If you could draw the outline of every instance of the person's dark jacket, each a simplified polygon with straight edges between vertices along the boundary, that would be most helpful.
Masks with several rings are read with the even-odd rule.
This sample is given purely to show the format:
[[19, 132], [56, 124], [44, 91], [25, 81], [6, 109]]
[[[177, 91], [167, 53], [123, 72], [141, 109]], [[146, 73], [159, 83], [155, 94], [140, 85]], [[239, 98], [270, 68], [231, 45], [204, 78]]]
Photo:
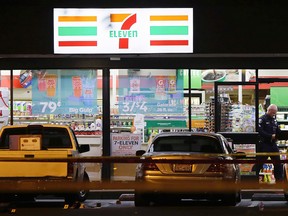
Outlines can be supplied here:
[[[259, 130], [260, 141], [264, 143], [276, 143], [277, 137], [280, 135], [281, 131], [278, 125], [276, 118], [272, 117], [267, 114], [263, 114], [259, 119]], [[272, 135], [275, 134], [276, 134], [276, 139], [272, 140]]]

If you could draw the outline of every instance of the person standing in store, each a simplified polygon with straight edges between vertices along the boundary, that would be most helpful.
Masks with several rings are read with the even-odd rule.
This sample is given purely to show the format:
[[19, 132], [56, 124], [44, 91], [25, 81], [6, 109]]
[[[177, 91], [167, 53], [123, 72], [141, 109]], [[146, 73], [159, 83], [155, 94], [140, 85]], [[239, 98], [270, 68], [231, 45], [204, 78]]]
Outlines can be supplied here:
[[273, 155], [269, 156], [269, 152], [270, 153], [279, 153], [279, 150], [276, 142], [278, 137], [281, 132], [281, 131], [278, 124], [276, 119], [276, 115], [278, 110], [277, 106], [274, 104], [272, 104], [268, 106], [266, 113], [259, 118], [259, 133], [260, 139], [258, 144], [256, 148], [256, 152], [259, 153], [267, 153], [267, 155], [260, 155], [256, 157], [257, 161], [256, 168], [256, 174], [259, 180], [259, 173], [262, 168], [263, 168], [263, 164], [261, 161], [267, 160], [270, 157], [274, 166], [274, 174], [276, 181], [276, 183], [282, 181], [283, 177], [283, 171], [282, 166], [280, 162], [280, 155]]

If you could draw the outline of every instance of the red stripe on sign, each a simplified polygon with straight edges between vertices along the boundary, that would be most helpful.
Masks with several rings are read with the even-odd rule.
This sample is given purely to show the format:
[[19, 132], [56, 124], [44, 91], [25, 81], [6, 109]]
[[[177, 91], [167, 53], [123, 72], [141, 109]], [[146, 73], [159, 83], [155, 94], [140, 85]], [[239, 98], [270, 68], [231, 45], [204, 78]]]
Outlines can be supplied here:
[[150, 43], [151, 46], [187, 46], [189, 44], [188, 40], [151, 40]]
[[61, 47], [66, 46], [97, 46], [97, 41], [59, 41], [58, 45]]

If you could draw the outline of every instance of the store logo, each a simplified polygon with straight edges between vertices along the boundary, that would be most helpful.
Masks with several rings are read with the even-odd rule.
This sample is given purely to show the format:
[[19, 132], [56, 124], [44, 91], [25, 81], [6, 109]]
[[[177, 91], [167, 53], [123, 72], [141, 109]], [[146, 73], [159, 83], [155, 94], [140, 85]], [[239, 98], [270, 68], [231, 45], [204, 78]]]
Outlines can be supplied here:
[[97, 16], [58, 16], [58, 21], [60, 26], [58, 28], [58, 35], [60, 39], [58, 42], [58, 46], [61, 47], [93, 47], [97, 46], [97, 42], [96, 38], [97, 34], [97, 25], [96, 27], [97, 20]]
[[111, 8], [107, 9], [99, 8], [56, 8], [53, 15], [54, 19], [54, 53], [63, 54], [91, 54], [142, 53], [193, 53], [193, 8], [187, 8]]
[[189, 44], [189, 34], [188, 21], [189, 16], [187, 15], [151, 15], [150, 18], [150, 46], [188, 46]]
[[119, 38], [119, 49], [128, 49], [129, 47], [129, 38], [133, 38], [138, 37], [138, 31], [134, 30], [130, 30], [132, 26], [136, 23], [136, 14], [112, 14], [111, 13], [110, 18], [111, 23], [122, 22], [121, 29], [119, 30], [111, 30], [109, 33], [110, 38]]

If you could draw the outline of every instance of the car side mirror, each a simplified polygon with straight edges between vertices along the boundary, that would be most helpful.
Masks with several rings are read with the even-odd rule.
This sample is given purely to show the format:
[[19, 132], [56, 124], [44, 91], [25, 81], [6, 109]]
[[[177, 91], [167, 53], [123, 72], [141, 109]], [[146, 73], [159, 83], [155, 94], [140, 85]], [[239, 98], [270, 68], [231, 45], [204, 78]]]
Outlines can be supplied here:
[[145, 150], [137, 150], [136, 152], [136, 156], [142, 156], [145, 152]]
[[83, 144], [79, 146], [79, 153], [82, 153], [90, 151], [90, 145], [88, 144]]

